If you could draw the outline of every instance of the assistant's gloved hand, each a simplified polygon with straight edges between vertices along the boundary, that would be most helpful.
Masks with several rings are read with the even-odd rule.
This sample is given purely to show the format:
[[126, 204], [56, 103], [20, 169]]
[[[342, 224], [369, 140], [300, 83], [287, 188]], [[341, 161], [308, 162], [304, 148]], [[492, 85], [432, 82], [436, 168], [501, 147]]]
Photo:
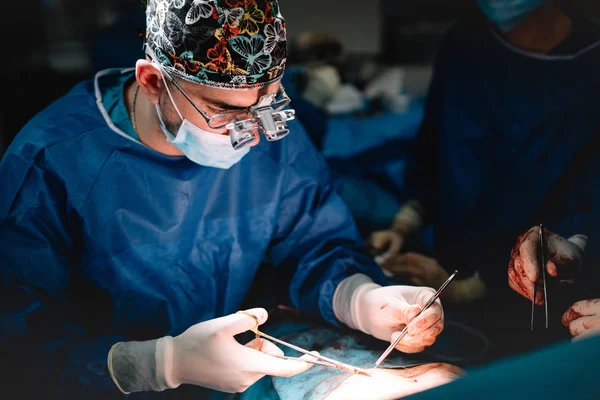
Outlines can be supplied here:
[[374, 232], [367, 240], [368, 245], [377, 255], [385, 253], [386, 258], [393, 257], [399, 254], [403, 247], [406, 238], [417, 230], [423, 226], [423, 209], [417, 200], [410, 200], [403, 204], [394, 219], [392, 228], [388, 230]]
[[370, 237], [367, 240], [367, 245], [372, 249], [373, 255], [381, 254], [385, 253], [386, 258], [396, 256], [401, 251], [405, 241], [404, 234], [397, 230], [388, 230], [384, 231], [379, 231], [372, 233]]
[[585, 300], [574, 303], [562, 316], [562, 323], [569, 328], [571, 334], [574, 336], [573, 341], [577, 341], [588, 337], [600, 334], [600, 299], [595, 299], [593, 300]]
[[438, 263], [436, 259], [415, 253], [406, 253], [387, 260], [380, 266], [395, 275], [407, 276], [410, 282], [416, 285], [432, 287], [439, 287], [448, 279], [449, 275], [447, 271]]
[[[438, 288], [448, 279], [449, 275], [447, 271], [440, 265], [436, 259], [415, 253], [405, 253], [393, 258], [389, 258], [381, 264], [381, 267], [395, 276], [406, 276], [410, 282], [416, 285]], [[482, 279], [476, 274], [466, 278], [453, 281], [451, 285], [447, 287], [440, 297], [447, 304], [463, 304], [471, 302], [485, 296], [486, 292], [486, 286]]]
[[435, 291], [431, 288], [406, 286], [391, 286], [383, 287], [374, 283], [368, 276], [361, 274], [356, 274], [340, 282], [335, 293], [333, 303], [334, 312], [338, 320], [352, 328], [386, 341], [393, 341], [404, 327], [408, 324], [409, 328], [407, 333], [397, 346], [397, 349], [406, 353], [414, 353], [422, 351], [428, 346], [432, 345], [444, 328], [444, 316], [442, 307], [439, 299], [417, 318], [416, 316]]
[[[233, 336], [253, 329], [256, 325], [256, 320], [247, 314], [238, 313], [196, 324], [177, 337], [166, 336], [157, 340], [142, 342], [125, 342], [114, 345], [109, 354], [108, 361], [110, 373], [120, 390], [125, 393], [143, 391], [160, 391], [170, 388], [175, 388], [182, 384], [190, 384], [231, 393], [242, 392], [265, 375], [282, 376], [289, 377], [308, 370], [312, 365], [301, 361], [279, 359], [275, 356], [284, 356], [283, 351], [273, 344], [263, 339], [256, 339], [244, 346], [237, 342]], [[259, 324], [263, 324], [268, 318], [266, 310], [258, 308], [247, 311], [258, 318]]]
[[[535, 283], [541, 280], [538, 251], [539, 245], [539, 227], [533, 227], [517, 239], [517, 243], [512, 250], [508, 270], [509, 286], [523, 296], [532, 301]], [[544, 231], [546, 247], [546, 270], [549, 275], [557, 278], [564, 282], [572, 283], [575, 279], [582, 266], [583, 253], [587, 242], [587, 237], [583, 235], [574, 235], [568, 240], [546, 229]], [[536, 298], [536, 304], [543, 305], [543, 297], [541, 291]]]

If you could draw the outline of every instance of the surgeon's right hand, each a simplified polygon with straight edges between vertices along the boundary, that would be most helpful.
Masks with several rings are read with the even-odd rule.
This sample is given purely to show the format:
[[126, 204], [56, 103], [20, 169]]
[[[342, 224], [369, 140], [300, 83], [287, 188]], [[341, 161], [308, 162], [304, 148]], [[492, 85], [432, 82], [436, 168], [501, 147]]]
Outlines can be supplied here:
[[115, 344], [109, 354], [109, 370], [118, 388], [125, 393], [141, 391], [160, 391], [170, 388], [175, 388], [182, 384], [190, 384], [230, 393], [242, 392], [266, 375], [289, 377], [308, 370], [312, 365], [303, 361], [287, 360], [276, 357], [285, 355], [276, 345], [263, 339], [256, 339], [244, 346], [237, 342], [233, 336], [255, 328], [258, 319], [259, 325], [264, 323], [268, 316], [266, 310], [258, 308], [246, 312], [258, 317], [256, 321], [252, 316], [242, 313], [238, 313], [196, 324], [177, 337], [168, 336], [155, 340], [144, 342], [127, 342]]

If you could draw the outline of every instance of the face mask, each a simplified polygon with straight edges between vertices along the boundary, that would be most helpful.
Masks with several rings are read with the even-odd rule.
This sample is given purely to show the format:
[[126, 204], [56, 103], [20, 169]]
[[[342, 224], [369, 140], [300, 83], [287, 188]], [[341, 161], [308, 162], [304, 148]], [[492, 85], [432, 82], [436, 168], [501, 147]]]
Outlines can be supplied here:
[[522, 21], [540, 6], [548, 1], [546, 0], [478, 0], [479, 7], [486, 15], [501, 31], [505, 32], [509, 31]]
[[183, 118], [173, 99], [164, 75], [161, 75], [169, 97], [182, 122], [176, 134], [171, 133], [166, 126], [159, 106], [156, 104], [156, 109], [160, 126], [168, 141], [184, 153], [187, 158], [199, 165], [223, 169], [228, 169], [240, 161], [249, 151], [251, 147], [235, 150], [232, 146], [230, 137], [225, 135], [221, 135], [204, 130]]
[[237, 150], [233, 148], [229, 137], [225, 135], [220, 135], [203, 130], [185, 119], [178, 130], [177, 134], [173, 135], [167, 128], [158, 105], [156, 107], [161, 129], [167, 138], [167, 140], [183, 152], [188, 159], [200, 165], [223, 169], [228, 169], [240, 161], [249, 151], [250, 147]]

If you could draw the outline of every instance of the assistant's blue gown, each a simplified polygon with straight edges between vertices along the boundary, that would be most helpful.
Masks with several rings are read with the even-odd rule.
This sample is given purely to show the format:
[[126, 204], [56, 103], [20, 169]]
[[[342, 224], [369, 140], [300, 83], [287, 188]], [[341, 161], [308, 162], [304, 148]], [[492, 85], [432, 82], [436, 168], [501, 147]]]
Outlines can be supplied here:
[[592, 222], [593, 215], [597, 214], [600, 203], [594, 200], [600, 191], [600, 170], [598, 166], [600, 116], [598, 102], [600, 91], [600, 39], [599, 26], [576, 19], [574, 26], [578, 33], [547, 55], [529, 53], [516, 48], [507, 42], [487, 23], [464, 24], [450, 30], [438, 54], [426, 106], [426, 114], [417, 141], [418, 152], [411, 161], [411, 172], [408, 179], [412, 194], [424, 204], [435, 227], [435, 255], [449, 271], [459, 269], [463, 278], [478, 270], [489, 286], [508, 290], [507, 273], [510, 251], [518, 236], [533, 226], [544, 223], [547, 228], [565, 237], [578, 233], [588, 234], [592, 243], [600, 232], [599, 225]]
[[[7, 391], [22, 394], [34, 389], [42, 398], [89, 399], [122, 398], [106, 371], [106, 355], [116, 341], [149, 339], [178, 334], [196, 323], [238, 311], [261, 264], [272, 265], [278, 286], [272, 289], [282, 302], [336, 325], [331, 300], [338, 282], [357, 272], [367, 273], [379, 282], [385, 281], [380, 269], [362, 251], [362, 242], [349, 212], [338, 195], [327, 167], [298, 122], [290, 122], [291, 134], [284, 140], [269, 143], [264, 140], [229, 171], [200, 166], [183, 157], [170, 157], [151, 150], [113, 126], [102, 106], [102, 87], [119, 84], [121, 72], [115, 70], [96, 79], [81, 83], [30, 121], [11, 144], [0, 165], [2, 192], [0, 199], [0, 266], [1, 270], [0, 307], [0, 350], [4, 382], [12, 383]], [[199, 399], [205, 395], [199, 387], [185, 387], [154, 394], [133, 394], [130, 398]]]

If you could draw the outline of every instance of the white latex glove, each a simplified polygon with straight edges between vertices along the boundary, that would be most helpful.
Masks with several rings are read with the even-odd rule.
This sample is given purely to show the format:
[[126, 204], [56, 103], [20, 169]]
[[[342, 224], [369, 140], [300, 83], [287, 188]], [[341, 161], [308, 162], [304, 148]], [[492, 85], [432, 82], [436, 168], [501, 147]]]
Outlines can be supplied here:
[[436, 259], [431, 258], [424, 255], [409, 252], [387, 260], [381, 267], [393, 273], [394, 275], [407, 276], [410, 282], [416, 285], [432, 287], [439, 287], [448, 279], [449, 275], [447, 271], [438, 263]]
[[[383, 269], [395, 276], [405, 276], [413, 284], [421, 286], [435, 287], [439, 287], [448, 279], [449, 275], [447, 271], [434, 259], [420, 254], [412, 253], [405, 253], [396, 257], [390, 258], [380, 264]], [[450, 303], [455, 304], [463, 304], [471, 302], [485, 296], [486, 290], [486, 286], [482, 279], [476, 274], [465, 279], [456, 280], [444, 291], [440, 297], [446, 304]]]
[[385, 253], [385, 258], [393, 257], [399, 254], [403, 247], [405, 242], [405, 238], [420, 228], [423, 224], [422, 212], [422, 208], [417, 201], [413, 200], [406, 202], [395, 216], [392, 229], [374, 232], [367, 240], [368, 245], [378, 254]]
[[596, 299], [592, 300], [587, 300], [576, 302], [563, 314], [562, 319], [563, 324], [569, 328], [570, 332], [574, 337], [573, 341], [600, 334], [600, 299]]
[[444, 328], [444, 318], [442, 306], [439, 299], [427, 310], [422, 313], [417, 319], [416, 316], [435, 291], [431, 288], [406, 286], [391, 286], [383, 287], [374, 283], [368, 276], [361, 274], [356, 274], [340, 282], [334, 295], [333, 306], [337, 319], [351, 328], [356, 329], [382, 340], [391, 342], [396, 339], [402, 329], [408, 324], [408, 332], [395, 348], [406, 353], [414, 353], [422, 351], [427, 347], [432, 345]]
[[[301, 361], [279, 359], [273, 356], [284, 356], [283, 351], [273, 344], [263, 339], [255, 339], [245, 346], [238, 343], [233, 336], [253, 329], [256, 325], [256, 320], [249, 315], [238, 313], [194, 325], [177, 337], [168, 336], [148, 342], [128, 342], [116, 344], [109, 354], [109, 370], [118, 387], [125, 393], [150, 390], [159, 391], [169, 388], [175, 388], [182, 384], [191, 384], [230, 393], [242, 392], [265, 375], [289, 377], [308, 370], [312, 365]], [[259, 324], [263, 324], [268, 318], [266, 310], [258, 308], [247, 311], [258, 318]]]
[[[508, 270], [509, 286], [523, 296], [532, 301], [535, 283], [541, 279], [538, 257], [539, 237], [539, 227], [533, 227], [517, 239], [517, 243], [512, 250]], [[582, 265], [583, 254], [587, 241], [587, 237], [583, 235], [572, 236], [568, 240], [545, 229], [546, 257], [546, 271], [551, 276], [566, 282], [573, 283]], [[541, 291], [536, 298], [536, 304], [543, 305], [543, 297]]]
[[404, 235], [398, 231], [394, 230], [387, 230], [385, 231], [379, 231], [375, 232], [368, 238], [367, 243], [374, 251], [374, 253], [385, 253], [386, 258], [396, 256], [401, 250], [405, 242]]

